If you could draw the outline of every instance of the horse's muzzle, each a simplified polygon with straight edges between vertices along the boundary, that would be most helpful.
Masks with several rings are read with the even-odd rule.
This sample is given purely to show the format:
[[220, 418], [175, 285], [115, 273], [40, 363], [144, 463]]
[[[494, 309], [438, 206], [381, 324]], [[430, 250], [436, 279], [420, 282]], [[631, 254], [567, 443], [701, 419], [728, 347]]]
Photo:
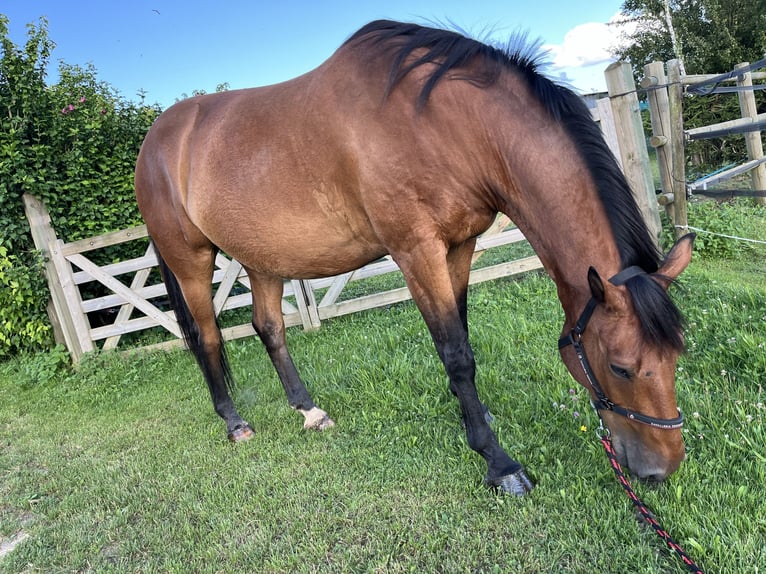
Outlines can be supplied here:
[[673, 444], [660, 446], [655, 444], [653, 448], [649, 448], [643, 443], [632, 439], [625, 440], [613, 433], [612, 439], [616, 456], [619, 463], [640, 479], [649, 482], [662, 482], [679, 468], [681, 463], [686, 458], [682, 440], [680, 440], [680, 446]]

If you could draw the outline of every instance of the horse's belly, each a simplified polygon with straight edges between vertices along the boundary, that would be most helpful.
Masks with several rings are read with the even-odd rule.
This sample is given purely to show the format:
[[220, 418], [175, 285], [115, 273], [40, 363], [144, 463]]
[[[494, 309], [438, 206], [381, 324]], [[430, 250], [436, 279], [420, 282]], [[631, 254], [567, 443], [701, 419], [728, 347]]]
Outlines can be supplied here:
[[335, 230], [328, 226], [316, 227], [279, 228], [270, 226], [259, 226], [258, 230], [250, 234], [240, 229], [236, 234], [216, 242], [220, 249], [247, 267], [259, 272], [286, 278], [300, 279], [332, 276], [356, 269], [386, 254], [387, 250], [383, 245], [360, 234], [352, 234]]

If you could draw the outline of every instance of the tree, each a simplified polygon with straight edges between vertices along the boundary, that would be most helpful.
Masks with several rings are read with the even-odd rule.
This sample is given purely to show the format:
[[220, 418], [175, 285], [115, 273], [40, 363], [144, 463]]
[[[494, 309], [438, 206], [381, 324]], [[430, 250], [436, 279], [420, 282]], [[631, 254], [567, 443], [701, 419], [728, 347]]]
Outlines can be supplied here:
[[[636, 72], [642, 74], [643, 65], [652, 61], [665, 61], [676, 57], [672, 41], [674, 31], [687, 72], [691, 74], [728, 72], [735, 64], [745, 61], [757, 61], [766, 53], [766, 0], [625, 0], [621, 12], [626, 21], [636, 24], [635, 30], [624, 37], [622, 47], [617, 49], [618, 56], [631, 62]], [[670, 10], [670, 25], [666, 16], [666, 5]]]
[[[616, 49], [617, 56], [630, 62], [637, 80], [643, 77], [643, 66], [653, 61], [665, 61], [675, 58], [681, 59], [687, 74], [717, 74], [731, 71], [737, 63], [759, 61], [766, 52], [766, 0], [625, 0], [621, 10], [624, 21], [633, 24], [632, 32], [625, 34], [621, 46]], [[684, 123], [689, 127], [696, 127], [738, 117], [739, 109], [737, 97], [725, 93], [684, 101]], [[745, 154], [744, 140], [742, 136], [700, 141], [691, 144], [692, 170], [704, 171], [711, 167], [738, 160]], [[763, 106], [766, 102], [762, 94], [757, 96]]]

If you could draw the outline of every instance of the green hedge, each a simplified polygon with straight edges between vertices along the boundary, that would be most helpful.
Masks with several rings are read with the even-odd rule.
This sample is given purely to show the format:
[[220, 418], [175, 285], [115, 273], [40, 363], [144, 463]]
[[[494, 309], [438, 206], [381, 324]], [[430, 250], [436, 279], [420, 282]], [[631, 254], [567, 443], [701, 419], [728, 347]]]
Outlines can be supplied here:
[[0, 350], [0, 358], [25, 350], [34, 350], [51, 344], [50, 326], [45, 310], [48, 292], [23, 210], [22, 193], [31, 193], [43, 201], [50, 212], [56, 234], [67, 242], [140, 224], [141, 220], [133, 194], [133, 173], [137, 154], [145, 134], [160, 111], [159, 107], [127, 101], [106, 83], [99, 81], [94, 68], [59, 64], [59, 80], [54, 84], [46, 84], [46, 72], [54, 45], [48, 36], [46, 20], [28, 26], [26, 45], [19, 47], [8, 38], [8, 18], [0, 14], [0, 188]]

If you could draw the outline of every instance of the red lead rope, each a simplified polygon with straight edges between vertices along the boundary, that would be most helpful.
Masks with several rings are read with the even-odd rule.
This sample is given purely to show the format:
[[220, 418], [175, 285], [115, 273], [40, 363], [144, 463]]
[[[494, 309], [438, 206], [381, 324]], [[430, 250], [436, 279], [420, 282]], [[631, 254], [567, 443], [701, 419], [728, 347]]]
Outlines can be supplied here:
[[678, 555], [689, 571], [698, 574], [704, 574], [702, 570], [673, 539], [661, 525], [651, 512], [636, 494], [618, 462], [612, 446], [611, 440], [608, 436], [599, 436], [599, 439], [603, 445], [611, 465], [618, 480], [636, 508], [647, 522], [649, 523], [656, 533], [666, 543], [668, 547]]

